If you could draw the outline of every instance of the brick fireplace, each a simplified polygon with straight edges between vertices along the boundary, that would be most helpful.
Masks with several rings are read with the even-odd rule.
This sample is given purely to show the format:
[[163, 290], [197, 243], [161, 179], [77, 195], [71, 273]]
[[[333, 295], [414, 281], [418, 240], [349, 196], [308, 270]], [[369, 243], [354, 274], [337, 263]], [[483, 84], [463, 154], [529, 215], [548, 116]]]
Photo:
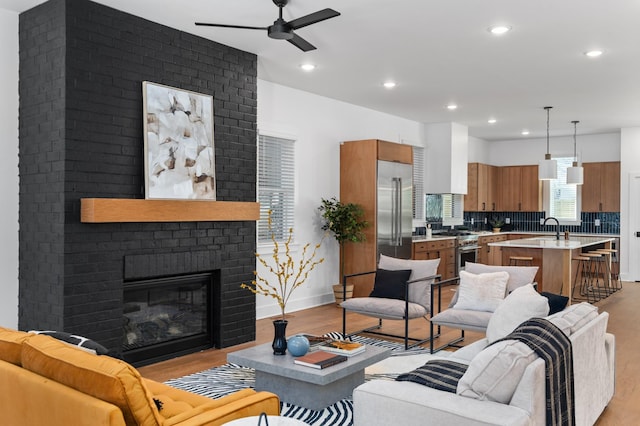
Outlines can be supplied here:
[[20, 15], [19, 150], [20, 197], [19, 216], [19, 328], [63, 330], [93, 338], [120, 355], [125, 337], [123, 297], [125, 282], [203, 273], [213, 275], [212, 344], [219, 348], [255, 340], [255, 296], [240, 287], [240, 283], [251, 279], [255, 264], [255, 220], [83, 223], [80, 219], [80, 199], [87, 198], [144, 199], [142, 105], [142, 80], [214, 95], [214, 134], [218, 200], [249, 202], [256, 200], [256, 56], [185, 33], [85, 0], [50, 0]]

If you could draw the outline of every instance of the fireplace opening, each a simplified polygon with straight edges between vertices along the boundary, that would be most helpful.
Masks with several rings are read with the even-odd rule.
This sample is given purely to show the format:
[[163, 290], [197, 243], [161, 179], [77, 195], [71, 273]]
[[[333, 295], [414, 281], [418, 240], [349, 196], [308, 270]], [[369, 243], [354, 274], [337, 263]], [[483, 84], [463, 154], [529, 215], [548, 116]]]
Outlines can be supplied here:
[[124, 282], [124, 296], [123, 319], [124, 323], [123, 344], [123, 359], [135, 366], [145, 365], [213, 347], [214, 338], [213, 309], [213, 273], [200, 273]]

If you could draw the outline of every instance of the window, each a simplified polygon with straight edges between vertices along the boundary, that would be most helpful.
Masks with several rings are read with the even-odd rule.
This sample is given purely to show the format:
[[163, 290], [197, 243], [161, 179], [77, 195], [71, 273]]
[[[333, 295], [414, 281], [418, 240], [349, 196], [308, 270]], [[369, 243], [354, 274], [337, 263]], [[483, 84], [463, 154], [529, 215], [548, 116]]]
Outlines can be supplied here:
[[444, 226], [463, 225], [463, 198], [462, 194], [442, 194], [442, 223]]
[[294, 157], [294, 140], [264, 135], [259, 135], [258, 160], [258, 200], [260, 204], [260, 219], [258, 223], [258, 243], [271, 243], [271, 237], [267, 221], [269, 212], [271, 209], [271, 228], [276, 241], [283, 241], [289, 236], [289, 229], [293, 228], [294, 220], [294, 198], [295, 194]]
[[413, 218], [421, 221], [425, 221], [425, 203], [424, 178], [424, 148], [422, 147], [413, 146]]
[[549, 216], [556, 217], [562, 224], [580, 224], [579, 211], [579, 203], [577, 185], [566, 184], [567, 167], [572, 167], [573, 157], [554, 158], [557, 162], [557, 179], [548, 182], [548, 192], [545, 198], [545, 209]]

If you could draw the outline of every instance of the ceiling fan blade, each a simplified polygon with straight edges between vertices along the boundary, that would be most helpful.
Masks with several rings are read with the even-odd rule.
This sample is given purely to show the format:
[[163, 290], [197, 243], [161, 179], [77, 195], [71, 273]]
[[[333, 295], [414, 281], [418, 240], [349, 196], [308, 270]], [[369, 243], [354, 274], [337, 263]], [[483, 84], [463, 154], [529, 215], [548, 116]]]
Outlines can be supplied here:
[[196, 22], [195, 25], [199, 26], [220, 27], [227, 28], [248, 29], [263, 30], [267, 30], [268, 27], [243, 26], [235, 25], [224, 24], [204, 23], [200, 22]]
[[340, 13], [332, 9], [327, 8], [293, 20], [288, 22], [288, 24], [293, 30], [298, 29], [321, 21], [335, 17], [340, 16]]
[[307, 41], [294, 33], [292, 33], [294, 37], [288, 40], [287, 41], [300, 49], [305, 52], [316, 49], [316, 47], [311, 44]]

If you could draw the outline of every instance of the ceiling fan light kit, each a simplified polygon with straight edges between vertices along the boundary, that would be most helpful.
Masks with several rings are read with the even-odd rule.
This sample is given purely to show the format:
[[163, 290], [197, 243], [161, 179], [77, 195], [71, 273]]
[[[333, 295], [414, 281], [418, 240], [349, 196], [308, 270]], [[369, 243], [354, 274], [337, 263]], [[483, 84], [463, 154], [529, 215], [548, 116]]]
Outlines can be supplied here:
[[286, 40], [303, 51], [315, 50], [317, 48], [301, 37], [294, 33], [295, 30], [335, 17], [340, 16], [340, 13], [332, 9], [328, 8], [318, 11], [290, 21], [285, 21], [282, 16], [283, 8], [287, 5], [289, 0], [273, 0], [273, 2], [279, 9], [279, 17], [274, 21], [273, 25], [266, 27], [260, 27], [198, 22], [194, 25], [201, 26], [205, 26], [242, 29], [267, 30], [268, 37], [279, 40]]
[[557, 179], [557, 161], [552, 159], [549, 150], [549, 110], [554, 107], [548, 106], [543, 108], [547, 111], [547, 133], [546, 137], [547, 145], [547, 151], [545, 155], [545, 159], [539, 163], [539, 180], [552, 180]]

